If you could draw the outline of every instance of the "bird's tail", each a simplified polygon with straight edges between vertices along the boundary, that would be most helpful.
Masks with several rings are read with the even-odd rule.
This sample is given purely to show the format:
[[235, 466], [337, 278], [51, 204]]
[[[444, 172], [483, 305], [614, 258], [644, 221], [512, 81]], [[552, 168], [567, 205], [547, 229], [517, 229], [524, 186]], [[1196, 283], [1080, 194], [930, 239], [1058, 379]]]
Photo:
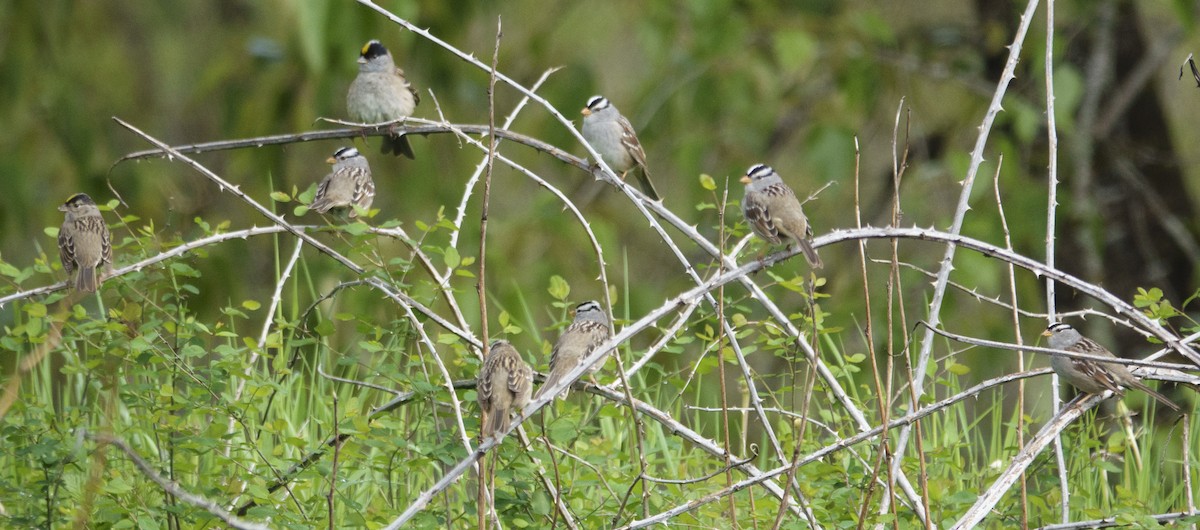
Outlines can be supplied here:
[[661, 197], [655, 188], [650, 178], [648, 171], [643, 167], [636, 171], [639, 184], [645, 194], [650, 198], [655, 201], [661, 200]]
[[498, 410], [492, 412], [487, 422], [483, 437], [486, 438], [493, 436], [507, 425], [509, 415], [507, 410]]
[[332, 206], [332, 202], [324, 198], [319, 199], [310, 204], [309, 209], [318, 213], [326, 213]]
[[[560, 378], [559, 374], [554, 373], [553, 369], [545, 381], [534, 394], [532, 399], [539, 399], [550, 387], [558, 382]], [[565, 399], [569, 392], [570, 388], [569, 386], [562, 390], [556, 397], [556, 399]]]
[[1164, 405], [1177, 412], [1181, 410], [1179, 406], [1167, 397], [1153, 390], [1139, 381], [1134, 380], [1127, 383], [1132, 387], [1138, 389], [1154, 398]]
[[382, 147], [382, 153], [398, 156], [402, 155], [410, 159], [416, 159], [411, 147], [405, 135], [384, 136]]
[[97, 289], [97, 270], [93, 267], [81, 267], [77, 272], [75, 287], [78, 292], [94, 293]]
[[806, 239], [802, 239], [798, 241], [799, 248], [812, 268], [816, 268], [818, 269], [823, 268], [823, 264], [815, 248], [813, 247], [811, 242]]

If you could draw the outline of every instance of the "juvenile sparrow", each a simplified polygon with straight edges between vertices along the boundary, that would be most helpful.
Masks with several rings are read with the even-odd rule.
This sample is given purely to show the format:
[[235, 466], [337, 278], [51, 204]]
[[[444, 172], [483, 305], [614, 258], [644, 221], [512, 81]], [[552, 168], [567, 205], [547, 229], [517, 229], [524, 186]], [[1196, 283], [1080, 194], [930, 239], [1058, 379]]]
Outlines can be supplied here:
[[[1118, 396], [1123, 395], [1126, 386], [1139, 389], [1175, 411], [1180, 411], [1179, 406], [1168, 398], [1146, 386], [1122, 364], [1101, 362], [1052, 354], [1050, 363], [1053, 370], [1064, 380], [1085, 393], [1098, 394], [1111, 389]], [[1042, 335], [1048, 337], [1048, 343], [1051, 348], [1114, 359], [1118, 359], [1113, 353], [1089, 338], [1084, 337], [1069, 324], [1059, 322], [1050, 325]]]
[[[573, 369], [597, 347], [610, 337], [609, 319], [600, 304], [594, 300], [580, 303], [575, 309], [574, 319], [559, 338], [551, 352], [549, 373], [545, 381], [535, 394], [534, 399], [541, 397], [545, 390], [557, 383], [569, 372]], [[569, 392], [569, 386], [556, 397], [564, 400]], [[601, 362], [594, 365], [588, 373], [593, 373], [603, 366]]]
[[[419, 102], [418, 92], [409, 84], [402, 69], [396, 67], [392, 55], [378, 40], [371, 40], [362, 47], [358, 61], [359, 71], [347, 94], [347, 110], [353, 120], [365, 123], [381, 123], [411, 116]], [[404, 135], [391, 135], [384, 138], [382, 152], [414, 158], [411, 147]]]
[[74, 285], [77, 291], [91, 293], [96, 291], [99, 284], [97, 269], [103, 265], [112, 263], [112, 251], [110, 233], [95, 202], [86, 193], [77, 193], [57, 209], [65, 213], [65, 219], [58, 234], [58, 244], [62, 266], [69, 276], [75, 272]]
[[620, 174], [623, 181], [629, 171], [635, 171], [644, 193], [653, 200], [661, 200], [651, 181], [646, 162], [646, 156], [631, 124], [606, 98], [598, 95], [592, 97], [581, 111], [583, 116], [582, 131], [583, 136], [612, 170]]
[[813, 233], [800, 204], [793, 191], [769, 165], [757, 164], [750, 167], [746, 174], [739, 180], [746, 185], [742, 205], [742, 211], [752, 230], [761, 238], [772, 244], [779, 244], [787, 240], [793, 241], [798, 245], [811, 267], [820, 268], [824, 266], [812, 243]]
[[366, 210], [372, 204], [375, 193], [375, 189], [369, 164], [365, 157], [361, 155], [357, 149], [352, 147], [341, 147], [325, 162], [332, 164], [332, 170], [319, 184], [310, 209], [323, 214], [332, 209], [348, 211], [347, 215], [351, 218], [358, 216], [354, 206], [358, 206]]
[[508, 341], [498, 340], [490, 344], [489, 351], [477, 379], [477, 394], [482, 413], [481, 434], [484, 439], [492, 436], [506, 426], [512, 413], [517, 412], [529, 403], [532, 387], [532, 370], [513, 346]]

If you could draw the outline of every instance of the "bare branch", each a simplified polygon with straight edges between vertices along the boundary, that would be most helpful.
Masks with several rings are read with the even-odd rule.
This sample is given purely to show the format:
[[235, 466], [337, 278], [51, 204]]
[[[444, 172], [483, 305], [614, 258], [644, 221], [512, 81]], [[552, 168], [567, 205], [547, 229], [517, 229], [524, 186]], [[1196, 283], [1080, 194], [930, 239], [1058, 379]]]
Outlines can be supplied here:
[[230, 184], [207, 168], [166, 144], [147, 134], [121, 119], [114, 117], [113, 120], [159, 148], [168, 158], [176, 158], [182, 161], [216, 184], [220, 191], [228, 190], [277, 225], [281, 226], [294, 235], [337, 261], [358, 274], [365, 274], [365, 269], [302, 231], [256, 201], [240, 190], [240, 187]]
[[98, 434], [88, 433], [89, 437], [99, 442], [116, 446], [127, 455], [136, 467], [148, 478], [157, 484], [168, 494], [188, 504], [205, 511], [234, 528], [248, 530], [264, 530], [270, 527], [263, 524], [243, 520], [222, 509], [219, 505], [214, 502], [185, 490], [173, 481], [168, 480], [160, 475], [138, 454], [122, 439], [106, 434]]
[[1009, 465], [968, 511], [952, 526], [950, 530], [964, 530], [976, 527], [1022, 475], [1038, 454], [1067, 426], [1082, 415], [1086, 410], [1099, 403], [1106, 397], [1107, 394], [1099, 394], [1081, 395], [1051, 419], [1011, 461]]
[[917, 410], [917, 411], [892, 420], [886, 426], [878, 426], [844, 439], [839, 440], [807, 455], [795, 462], [754, 475], [731, 486], [680, 505], [643, 520], [633, 522], [619, 530], [649, 527], [706, 504], [722, 499], [731, 494], [754, 485], [759, 484], [784, 474], [792, 467], [800, 467], [819, 460], [846, 448], [876, 438], [888, 430], [912, 423], [940, 411], [958, 402], [978, 396], [982, 391], [1024, 378], [1050, 373], [1049, 368], [1007, 375], [982, 382], [959, 393]]
[[[1002, 102], [1008, 86], [1011, 81], [1022, 50], [1022, 45], [1039, 0], [1030, 0], [1021, 16], [1017, 31], [1009, 48], [1009, 55], [991, 101], [979, 128], [979, 134], [971, 154], [971, 160], [966, 176], [962, 182], [962, 189], [949, 232], [954, 235], [960, 233], [969, 205], [969, 201], [977, 173], [983, 161], [985, 148], [996, 116], [1002, 109]], [[927, 317], [935, 328], [940, 324], [942, 305], [957, 246], [948, 245], [943, 256], [931, 300]], [[912, 390], [913, 395], [908, 407], [913, 408], [916, 402], [923, 394], [928, 365], [933, 346], [934, 333], [927, 331], [921, 341], [916, 364], [911, 373], [913, 377]], [[900, 432], [896, 445], [896, 456], [892, 466], [893, 472], [900, 472], [912, 428], [905, 426]]]

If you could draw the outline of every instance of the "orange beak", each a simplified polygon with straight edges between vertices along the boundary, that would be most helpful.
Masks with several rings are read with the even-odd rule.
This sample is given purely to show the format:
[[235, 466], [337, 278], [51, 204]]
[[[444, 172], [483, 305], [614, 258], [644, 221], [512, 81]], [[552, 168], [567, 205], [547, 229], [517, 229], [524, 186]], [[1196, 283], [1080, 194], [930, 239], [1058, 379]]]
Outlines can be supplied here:
[[327, 158], [326, 161], [327, 164], [332, 164], [336, 163], [336, 159], [335, 158], [331, 156], [332, 157]]
[[580, 112], [583, 116], [587, 116], [591, 114], [592, 113], [590, 109], [586, 107], [584, 107]]
[[751, 182], [751, 178], [747, 175], [743, 175], [745, 176], [741, 177], [740, 182], [744, 184], [748, 184]]
[[1047, 337], [1051, 336], [1052, 334], [1050, 330], [1046, 330], [1040, 335]]

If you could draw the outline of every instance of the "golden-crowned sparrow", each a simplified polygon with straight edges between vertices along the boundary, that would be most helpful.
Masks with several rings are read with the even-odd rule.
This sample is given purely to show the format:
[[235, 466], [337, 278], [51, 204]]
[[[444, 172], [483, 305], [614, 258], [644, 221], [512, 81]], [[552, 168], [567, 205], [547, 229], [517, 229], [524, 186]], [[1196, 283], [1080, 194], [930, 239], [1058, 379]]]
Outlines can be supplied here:
[[[390, 52], [377, 40], [371, 40], [362, 47], [358, 61], [359, 71], [347, 94], [347, 109], [352, 119], [365, 123], [381, 123], [411, 116], [419, 102], [419, 96], [406, 79], [403, 70], [397, 67]], [[414, 158], [411, 147], [404, 135], [388, 135], [383, 142], [383, 152]]]

